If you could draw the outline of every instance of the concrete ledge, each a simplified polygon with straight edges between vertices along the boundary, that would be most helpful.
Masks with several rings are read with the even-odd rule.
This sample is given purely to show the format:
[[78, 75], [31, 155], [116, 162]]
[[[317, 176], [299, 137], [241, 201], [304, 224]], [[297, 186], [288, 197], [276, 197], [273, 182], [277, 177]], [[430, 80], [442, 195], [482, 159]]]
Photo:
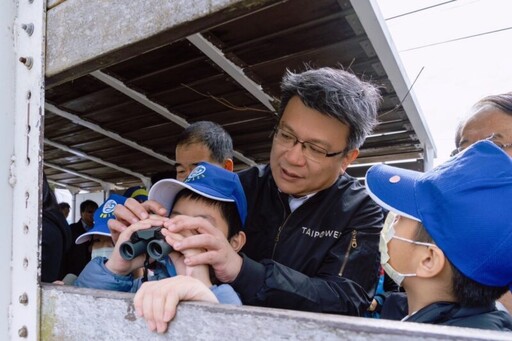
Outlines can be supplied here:
[[149, 332], [144, 321], [135, 315], [132, 303], [133, 295], [124, 293], [81, 289], [63, 286], [43, 285], [42, 289], [41, 328], [41, 340], [123, 340], [128, 339], [217, 340], [338, 340], [342, 339], [382, 341], [399, 340], [510, 340], [510, 334], [472, 329], [448, 327], [349, 317], [253, 307], [239, 307], [189, 302], [183, 303], [179, 306], [177, 316], [171, 324], [167, 334], [161, 335]]
[[156, 0], [151, 1], [141, 0], [112, 0], [106, 1], [68, 0], [62, 3], [54, 2], [47, 14], [47, 62], [46, 66], [47, 86], [53, 86], [147, 51], [212, 27], [248, 13], [259, 10], [282, 1], [270, 0]]

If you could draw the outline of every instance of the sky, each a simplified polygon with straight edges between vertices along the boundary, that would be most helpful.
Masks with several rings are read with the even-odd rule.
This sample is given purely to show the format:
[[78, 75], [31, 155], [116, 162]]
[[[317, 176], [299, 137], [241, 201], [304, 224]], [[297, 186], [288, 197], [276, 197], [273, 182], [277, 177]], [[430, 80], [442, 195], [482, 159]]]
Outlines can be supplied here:
[[447, 1], [419, 0], [377, 0], [403, 65], [411, 82], [421, 73], [413, 88], [437, 150], [437, 157], [434, 161], [434, 166], [448, 159], [454, 147], [454, 136], [458, 122], [465, 117], [472, 105], [484, 96], [512, 91], [512, 0], [469, 0]]

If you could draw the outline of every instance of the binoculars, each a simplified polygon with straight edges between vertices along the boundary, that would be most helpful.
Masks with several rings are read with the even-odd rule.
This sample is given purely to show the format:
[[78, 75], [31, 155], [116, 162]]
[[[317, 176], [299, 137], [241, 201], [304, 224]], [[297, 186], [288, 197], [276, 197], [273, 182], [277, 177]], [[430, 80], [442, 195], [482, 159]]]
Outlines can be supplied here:
[[156, 260], [161, 260], [174, 250], [165, 240], [165, 238], [160, 231], [161, 231], [161, 227], [152, 227], [147, 229], [136, 231], [130, 236], [130, 240], [122, 243], [119, 250], [123, 259], [127, 260], [131, 260], [142, 254], [147, 253], [152, 258]]

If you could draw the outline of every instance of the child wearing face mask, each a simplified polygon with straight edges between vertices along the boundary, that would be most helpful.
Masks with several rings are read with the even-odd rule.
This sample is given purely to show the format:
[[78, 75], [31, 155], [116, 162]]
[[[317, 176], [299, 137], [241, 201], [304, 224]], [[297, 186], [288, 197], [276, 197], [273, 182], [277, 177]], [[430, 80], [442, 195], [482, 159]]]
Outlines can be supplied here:
[[507, 312], [496, 309], [495, 301], [512, 287], [512, 211], [510, 201], [512, 197], [512, 158], [490, 141], [480, 141], [444, 164], [426, 173], [417, 172], [384, 165], [372, 166], [366, 176], [366, 183], [369, 194], [378, 203], [390, 212], [383, 227], [379, 248], [381, 253], [381, 262], [385, 271], [398, 285], [403, 286], [407, 294], [408, 314], [403, 320], [407, 321], [506, 331], [512, 331], [512, 317]]
[[108, 198], [94, 213], [94, 225], [92, 229], [78, 237], [75, 242], [77, 245], [91, 240], [91, 259], [98, 257], [102, 257], [109, 258], [114, 248], [114, 244], [107, 223], [109, 219], [114, 219], [115, 217], [113, 214], [116, 204], [124, 204], [127, 198], [123, 196], [115, 194], [111, 194]]

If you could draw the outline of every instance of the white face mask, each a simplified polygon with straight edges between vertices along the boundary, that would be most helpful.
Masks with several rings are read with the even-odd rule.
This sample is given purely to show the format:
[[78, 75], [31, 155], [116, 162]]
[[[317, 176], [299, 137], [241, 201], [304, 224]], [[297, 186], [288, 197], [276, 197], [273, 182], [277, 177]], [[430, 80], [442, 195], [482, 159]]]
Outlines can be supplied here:
[[92, 250], [91, 253], [91, 259], [93, 259], [97, 257], [102, 257], [109, 258], [112, 253], [114, 249], [114, 247], [104, 247], [100, 248], [97, 248]]
[[391, 239], [396, 239], [410, 243], [418, 245], [430, 246], [434, 246], [434, 244], [414, 241], [401, 237], [395, 236], [395, 231], [394, 227], [398, 220], [399, 216], [395, 213], [389, 212], [386, 218], [383, 228], [381, 232], [379, 244], [379, 249], [381, 256], [381, 263], [384, 270], [388, 275], [397, 285], [401, 286], [403, 282], [406, 277], [413, 277], [417, 275], [413, 273], [407, 274], [401, 273], [394, 269], [389, 263], [390, 258], [387, 245]]

